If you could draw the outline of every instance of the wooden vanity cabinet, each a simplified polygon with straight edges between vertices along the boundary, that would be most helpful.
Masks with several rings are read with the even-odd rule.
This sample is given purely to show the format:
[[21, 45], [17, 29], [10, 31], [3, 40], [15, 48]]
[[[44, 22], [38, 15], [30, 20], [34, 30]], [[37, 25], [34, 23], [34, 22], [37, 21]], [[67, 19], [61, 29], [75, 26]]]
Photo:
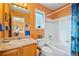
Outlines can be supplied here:
[[35, 56], [36, 54], [36, 47], [37, 49], [36, 44], [32, 44], [30, 45], [29, 45], [22, 47], [11, 50], [10, 50], [3, 52], [0, 53], [0, 56]]
[[0, 53], [0, 56], [18, 56], [18, 49], [12, 49], [14, 50], [10, 50], [5, 52]]
[[33, 45], [29, 45], [25, 47], [23, 47], [23, 56], [35, 56], [36, 54], [36, 48], [37, 48], [35, 44], [31, 44]]

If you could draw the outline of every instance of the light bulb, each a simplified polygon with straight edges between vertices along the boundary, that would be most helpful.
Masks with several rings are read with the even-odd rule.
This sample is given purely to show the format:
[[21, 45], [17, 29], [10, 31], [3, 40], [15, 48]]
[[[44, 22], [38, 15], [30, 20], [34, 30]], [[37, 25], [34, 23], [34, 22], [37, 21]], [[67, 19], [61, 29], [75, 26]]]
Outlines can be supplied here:
[[24, 4], [24, 6], [27, 6], [27, 4]]
[[21, 5], [24, 3], [19, 3]]
[[14, 5], [12, 6], [16, 7], [18, 6]]

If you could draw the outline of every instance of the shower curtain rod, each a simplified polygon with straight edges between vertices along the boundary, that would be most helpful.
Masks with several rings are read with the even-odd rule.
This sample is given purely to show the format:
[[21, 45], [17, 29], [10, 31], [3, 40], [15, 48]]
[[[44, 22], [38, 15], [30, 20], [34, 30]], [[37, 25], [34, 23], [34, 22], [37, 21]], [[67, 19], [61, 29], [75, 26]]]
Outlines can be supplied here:
[[55, 13], [68, 7], [72, 5], [70, 4], [66, 5], [66, 6], [55, 11], [47, 15], [48, 16], [49, 16]]

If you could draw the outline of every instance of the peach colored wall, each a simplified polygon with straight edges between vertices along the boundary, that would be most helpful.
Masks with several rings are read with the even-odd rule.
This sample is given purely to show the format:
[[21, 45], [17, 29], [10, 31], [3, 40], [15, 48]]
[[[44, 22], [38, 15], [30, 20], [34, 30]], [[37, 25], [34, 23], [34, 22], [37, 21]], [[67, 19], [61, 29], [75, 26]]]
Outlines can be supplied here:
[[[9, 25], [9, 4], [5, 3], [4, 6], [4, 16], [6, 12], [8, 21], [5, 21], [4, 20], [4, 25], [7, 26]], [[9, 37], [9, 31], [5, 30], [4, 33], [4, 37], [6, 37], [4, 38]], [[5, 20], [5, 18], [3, 19]]]
[[[39, 29], [41, 30], [35, 29], [35, 10], [37, 9], [45, 12], [47, 14], [45, 15], [52, 13], [53, 11], [45, 7], [40, 4], [35, 3], [33, 4], [34, 3], [29, 3], [28, 6], [28, 8], [30, 11], [29, 17], [26, 19], [27, 20], [25, 21], [30, 23], [31, 37], [35, 39], [36, 39], [39, 33], [42, 33], [44, 36], [45, 32], [44, 30], [46, 29]], [[58, 12], [57, 12], [54, 14], [48, 17], [53, 19], [65, 16], [70, 14], [71, 8], [70, 6], [66, 8]], [[19, 14], [17, 15], [21, 15], [23, 14], [15, 13], [16, 15]], [[13, 13], [14, 13], [14, 12], [13, 11]]]
[[45, 12], [46, 15], [52, 13], [54, 11], [45, 7], [39, 3], [35, 3], [31, 5], [35, 6], [34, 7], [34, 8], [42, 11]]
[[[31, 37], [32, 37], [36, 39], [39, 33], [42, 33], [44, 35], [45, 33], [44, 29], [40, 29], [39, 31], [38, 29], [35, 29], [35, 11], [37, 8], [38, 10], [44, 11], [47, 16], [48, 14], [52, 13], [53, 11], [41, 5], [41, 4], [38, 3], [30, 3], [28, 4], [28, 8], [31, 11], [30, 14], [28, 14], [28, 15], [27, 14], [25, 15], [26, 14], [18, 13], [18, 12], [14, 12], [14, 11], [11, 12], [12, 17], [14, 15], [14, 16], [23, 16], [25, 18], [25, 23], [30, 22]], [[63, 16], [69, 15], [71, 12], [70, 11], [71, 11], [71, 6], [68, 7], [58, 12], [57, 12], [51, 15], [51, 16], [49, 16], [49, 18], [55, 19], [60, 17], [63, 17]], [[0, 14], [2, 17], [3, 20], [2, 21], [3, 22], [3, 25], [6, 25], [5, 21], [4, 21], [4, 17], [3, 16], [5, 12], [9, 13], [10, 11], [8, 6], [9, 6], [9, 4], [5, 4], [6, 7], [4, 8], [4, 6], [3, 6], [4, 4], [0, 4], [0, 11], [1, 13]], [[6, 33], [9, 33], [5, 31], [5, 32], [2, 33], [1, 31], [0, 34], [2, 34], [2, 36], [0, 36], [0, 37], [4, 37], [7, 35]], [[27, 15], [27, 16], [26, 16]], [[5, 35], [4, 35], [5, 34]]]
[[31, 37], [35, 38], [36, 39], [40, 32], [41, 33], [42, 33], [44, 37], [45, 31], [45, 29], [38, 29], [40, 30], [36, 29], [35, 28], [35, 10], [37, 9], [42, 11], [46, 13], [46, 15], [52, 12], [53, 11], [39, 4], [33, 3], [35, 4], [31, 3], [29, 4], [28, 5], [28, 9], [31, 10], [29, 22], [30, 22], [31, 35]]
[[[5, 22], [5, 20], [3, 16], [4, 16], [5, 12], [8, 14], [11, 13], [11, 16], [23, 16], [25, 19], [25, 23], [30, 22], [30, 27], [31, 33], [31, 37], [36, 39], [39, 33], [43, 33], [44, 36], [44, 29], [39, 30], [35, 29], [35, 9], [38, 9], [45, 12], [46, 14], [46, 15], [52, 12], [53, 11], [45, 7], [40, 4], [35, 4], [37, 3], [32, 4], [28, 4], [28, 9], [31, 11], [30, 14], [27, 15], [26, 13], [26, 15], [21, 13], [9, 10], [10, 6], [10, 4], [6, 4], [8, 3], [4, 4], [0, 4], [0, 11], [1, 13], [0, 14], [2, 15], [2, 19], [3, 25], [9, 24], [7, 23], [9, 22]], [[5, 30], [4, 32], [0, 32], [0, 34], [2, 34], [2, 36], [0, 36], [1, 37], [7, 37], [9, 35], [7, 31]], [[3, 5], [4, 5], [4, 6], [3, 7]]]
[[[65, 6], [64, 7], [66, 7], [66, 8], [65, 8], [49, 16], [50, 18], [55, 19], [60, 17], [66, 16], [68, 15], [71, 14], [71, 5], [69, 4]], [[66, 6], [68, 6], [67, 8]], [[69, 6], [68, 6], [69, 5]], [[63, 7], [62, 8], [63, 8]]]
[[[3, 5], [4, 4], [0, 3], [0, 21], [3, 25], [3, 20], [4, 22], [3, 17]], [[1, 39], [4, 35], [2, 34], [5, 33], [0, 31], [0, 37]]]
[[[2, 22], [2, 8], [3, 8], [1, 3], [0, 6], [0, 22]], [[0, 39], [2, 36], [2, 32], [0, 30]]]
[[[9, 21], [9, 15], [8, 17], [9, 13], [9, 9], [8, 11], [9, 7], [9, 5], [5, 3], [0, 3], [0, 13], [1, 21], [5, 28], [5, 26], [10, 24], [8, 23]], [[6, 28], [2, 33], [0, 30], [0, 38], [3, 38], [8, 37], [8, 31], [6, 31]], [[7, 17], [8, 21], [6, 23], [5, 19], [5, 13], [7, 13], [8, 19]]]

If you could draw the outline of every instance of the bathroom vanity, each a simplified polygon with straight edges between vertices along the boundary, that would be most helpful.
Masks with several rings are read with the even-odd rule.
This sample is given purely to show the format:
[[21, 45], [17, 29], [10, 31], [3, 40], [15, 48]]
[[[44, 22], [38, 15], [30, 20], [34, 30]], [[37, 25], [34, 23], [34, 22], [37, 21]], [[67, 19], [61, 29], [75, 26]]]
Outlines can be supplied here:
[[32, 39], [25, 39], [21, 40], [12, 40], [9, 42], [1, 43], [0, 46], [0, 56], [35, 56], [36, 54], [37, 44], [36, 46], [36, 41]]

